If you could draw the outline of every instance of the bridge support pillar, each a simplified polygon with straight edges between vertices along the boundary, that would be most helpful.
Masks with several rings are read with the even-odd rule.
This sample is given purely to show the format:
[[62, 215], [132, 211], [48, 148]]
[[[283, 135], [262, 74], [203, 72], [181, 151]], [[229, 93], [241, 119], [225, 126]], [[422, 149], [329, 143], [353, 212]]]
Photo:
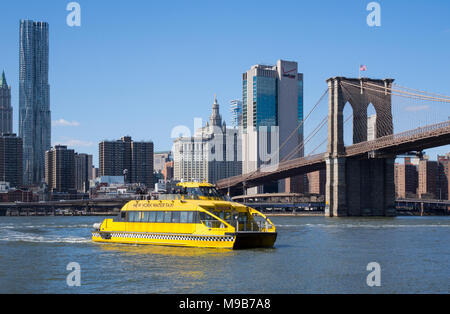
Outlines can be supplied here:
[[346, 158], [332, 157], [328, 157], [326, 160], [326, 168], [327, 173], [326, 188], [326, 203], [325, 212], [326, 216], [333, 217], [341, 217], [347, 215], [347, 207], [346, 200], [347, 202], [346, 189]]
[[395, 205], [394, 166], [394, 158], [359, 159], [341, 158], [329, 158], [326, 160], [327, 168], [326, 201], [326, 216], [331, 217], [362, 216], [396, 216]]
[[[380, 137], [393, 134], [393, 126], [391, 108], [391, 96], [388, 92], [379, 94], [379, 90], [386, 90], [392, 86], [393, 79], [376, 80], [366, 79], [349, 79], [341, 77], [336, 77], [328, 80], [329, 92], [328, 141], [328, 152], [326, 158], [327, 175], [326, 192], [326, 215], [330, 217], [361, 216], [395, 216], [394, 156], [377, 156], [377, 152], [359, 158], [347, 156], [344, 144], [344, 127], [343, 110], [347, 103], [353, 108], [353, 144], [362, 143], [368, 141], [367, 112], [370, 103], [374, 106], [376, 113], [376, 123], [374, 133], [376, 137]], [[369, 84], [379, 89], [373, 92], [374, 88], [366, 89], [363, 84]]]

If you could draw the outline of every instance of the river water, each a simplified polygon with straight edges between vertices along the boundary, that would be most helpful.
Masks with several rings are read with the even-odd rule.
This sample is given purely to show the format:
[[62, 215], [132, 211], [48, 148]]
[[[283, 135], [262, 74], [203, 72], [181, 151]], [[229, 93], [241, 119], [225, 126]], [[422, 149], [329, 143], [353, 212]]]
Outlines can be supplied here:
[[[450, 285], [450, 217], [405, 217], [382, 219], [352, 218], [344, 219], [332, 219], [321, 217], [275, 217], [271, 219], [278, 228], [278, 237], [275, 248], [238, 251], [208, 249], [102, 244], [90, 242], [91, 225], [103, 219], [98, 217], [0, 217], [0, 293], [228, 293], [414, 293], [448, 293]], [[65, 268], [72, 262], [78, 263], [81, 268], [81, 287], [69, 287], [65, 280], [71, 271]], [[368, 287], [367, 282], [368, 272], [367, 265], [373, 261], [380, 265], [381, 287]]]

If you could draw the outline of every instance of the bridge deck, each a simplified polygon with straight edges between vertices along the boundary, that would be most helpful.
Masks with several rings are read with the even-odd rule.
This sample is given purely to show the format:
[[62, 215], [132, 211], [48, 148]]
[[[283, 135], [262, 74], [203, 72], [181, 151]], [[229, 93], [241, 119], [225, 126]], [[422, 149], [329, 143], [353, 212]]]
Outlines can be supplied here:
[[[344, 157], [359, 157], [370, 152], [374, 152], [396, 155], [413, 151], [420, 151], [426, 149], [450, 144], [450, 120], [440, 123], [426, 126], [400, 133], [379, 138], [373, 141], [363, 142], [346, 147]], [[227, 178], [216, 183], [217, 188], [221, 190], [243, 186], [244, 182], [247, 187], [257, 186], [267, 182], [274, 181], [302, 174], [316, 171], [325, 168], [325, 153], [305, 157], [299, 158], [279, 163], [276, 168], [266, 168], [250, 174]]]

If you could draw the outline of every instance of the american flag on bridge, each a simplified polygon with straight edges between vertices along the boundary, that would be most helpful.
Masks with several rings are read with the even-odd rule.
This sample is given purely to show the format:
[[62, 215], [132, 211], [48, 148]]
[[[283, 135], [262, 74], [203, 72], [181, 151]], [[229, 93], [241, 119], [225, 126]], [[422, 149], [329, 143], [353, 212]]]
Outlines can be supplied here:
[[365, 65], [360, 65], [360, 71], [367, 71], [367, 66]]

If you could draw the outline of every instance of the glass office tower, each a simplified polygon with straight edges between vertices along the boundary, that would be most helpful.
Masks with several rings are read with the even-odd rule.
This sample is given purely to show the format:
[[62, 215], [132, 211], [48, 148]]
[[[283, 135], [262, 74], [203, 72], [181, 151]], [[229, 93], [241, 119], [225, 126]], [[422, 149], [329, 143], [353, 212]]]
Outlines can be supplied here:
[[[259, 168], [272, 167], [285, 159], [291, 159], [303, 156], [303, 149], [298, 149], [303, 139], [303, 129], [298, 127], [303, 119], [303, 74], [298, 73], [298, 66], [297, 62], [279, 60], [275, 66], [267, 65], [253, 65], [250, 70], [243, 74], [243, 109], [242, 118], [243, 140], [243, 174], [250, 173]], [[259, 193], [292, 191], [291, 185], [300, 185], [289, 180], [265, 185], [256, 189], [249, 189], [250, 194]]]
[[51, 123], [50, 100], [50, 87], [48, 83], [49, 43], [49, 27], [47, 23], [28, 20], [20, 20], [20, 52], [19, 97], [19, 135], [23, 141], [23, 160], [24, 184], [29, 185], [34, 185], [39, 184], [45, 180], [45, 152], [51, 148]]

